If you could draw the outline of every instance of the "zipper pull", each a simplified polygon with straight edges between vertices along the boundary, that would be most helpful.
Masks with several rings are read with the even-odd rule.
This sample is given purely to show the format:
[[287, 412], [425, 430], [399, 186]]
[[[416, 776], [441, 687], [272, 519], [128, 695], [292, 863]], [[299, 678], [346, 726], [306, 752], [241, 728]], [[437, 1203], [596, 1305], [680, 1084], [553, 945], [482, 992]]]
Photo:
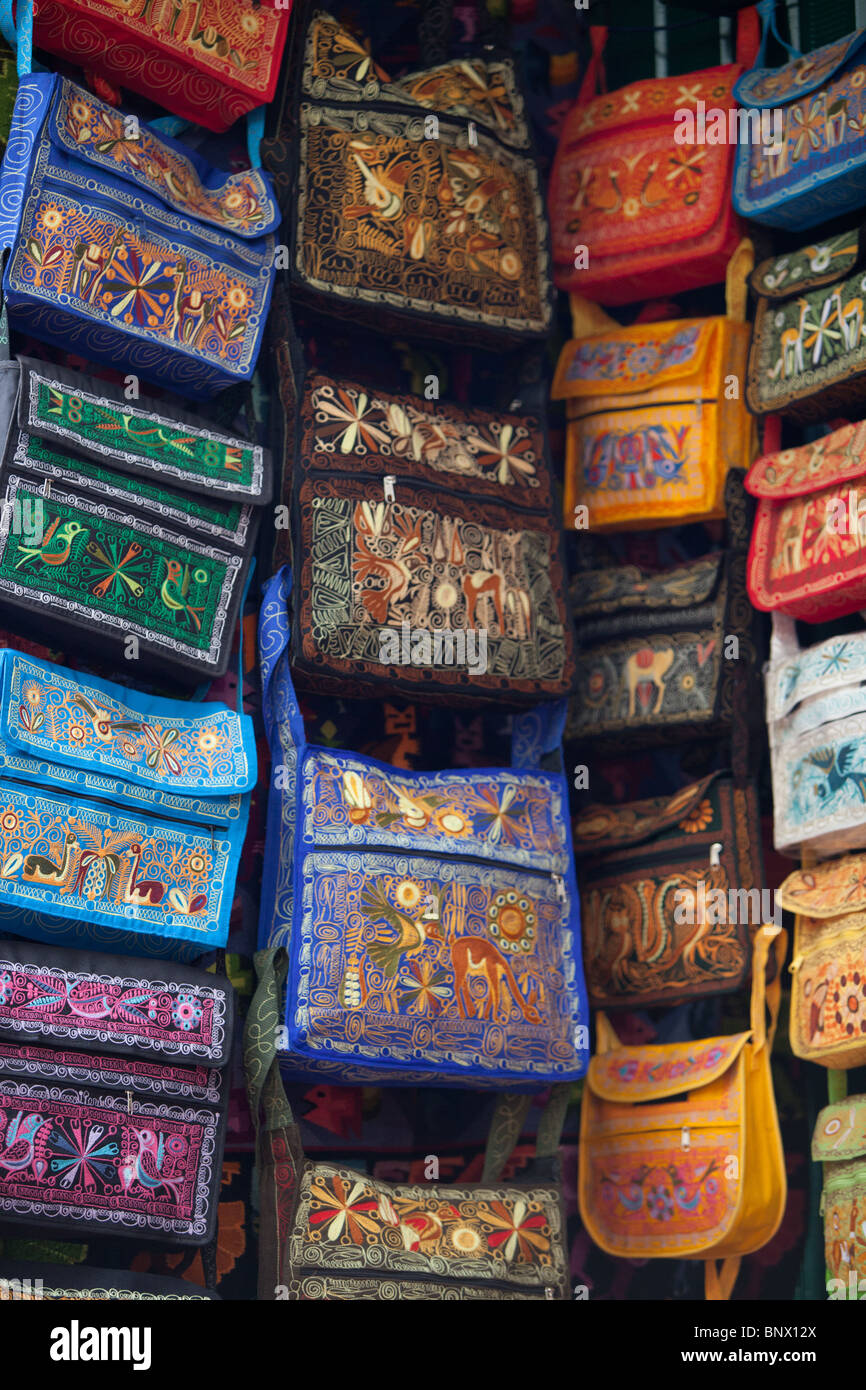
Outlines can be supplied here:
[[383, 478], [384, 500], [387, 503], [393, 503], [395, 500], [395, 487], [396, 479], [395, 475], [388, 475]]
[[688, 1126], [683, 1126], [681, 1133], [681, 1149], [686, 1152], [690, 1150], [690, 1132]]
[[545, 1286], [545, 1298], [548, 1300], [554, 1300], [554, 1290], [549, 1286]]
[[802, 954], [798, 954], [791, 962], [788, 968], [790, 973], [793, 974], [800, 968], [803, 958]]
[[558, 874], [553, 874], [552, 878], [555, 888], [557, 900], [563, 904], [567, 903], [568, 897], [564, 878]]

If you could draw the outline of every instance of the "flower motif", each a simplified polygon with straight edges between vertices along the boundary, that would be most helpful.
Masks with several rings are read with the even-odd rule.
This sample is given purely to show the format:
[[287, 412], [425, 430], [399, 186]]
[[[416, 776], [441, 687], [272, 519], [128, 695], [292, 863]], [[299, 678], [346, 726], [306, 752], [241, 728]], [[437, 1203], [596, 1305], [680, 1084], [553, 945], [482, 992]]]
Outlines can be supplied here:
[[233, 283], [229, 288], [226, 294], [226, 299], [229, 306], [235, 313], [241, 313], [248, 310], [251, 302], [249, 293], [245, 287], [239, 284]]
[[446, 806], [440, 808], [434, 813], [433, 822], [435, 828], [452, 838], [463, 838], [472, 835], [472, 826], [470, 821], [462, 812], [455, 808]]
[[378, 1202], [375, 1196], [367, 1195], [368, 1190], [363, 1181], [358, 1180], [349, 1185], [338, 1173], [329, 1178], [316, 1178], [311, 1184], [311, 1198], [322, 1205], [310, 1212], [310, 1224], [316, 1228], [327, 1222], [325, 1238], [330, 1241], [341, 1239], [350, 1243], [362, 1244], [365, 1235], [375, 1235], [380, 1227], [371, 1214], [378, 1213]]
[[705, 829], [710, 825], [713, 819], [713, 811], [711, 802], [705, 797], [700, 803], [684, 816], [678, 824], [678, 828], [689, 834], [696, 833]]
[[472, 793], [472, 805], [477, 814], [473, 817], [476, 831], [492, 843], [516, 844], [520, 841], [521, 831], [526, 829], [519, 823], [526, 813], [527, 805], [525, 801], [515, 800], [517, 789], [514, 784], [509, 784], [500, 790], [494, 786], [482, 787]]
[[535, 1263], [549, 1250], [549, 1240], [546, 1234], [547, 1221], [543, 1212], [532, 1211], [528, 1202], [521, 1198], [510, 1208], [504, 1201], [491, 1201], [488, 1219], [495, 1229], [488, 1236], [489, 1247], [500, 1252], [506, 1261], [513, 1261], [517, 1257], [523, 1261]]
[[792, 154], [792, 160], [795, 162], [811, 151], [821, 148], [823, 141], [824, 123], [823, 96], [812, 101], [807, 112], [805, 106], [795, 105], [791, 111], [792, 122], [799, 130]]
[[60, 230], [64, 223], [64, 215], [56, 205], [52, 204], [46, 204], [39, 216], [37, 223], [43, 230], [50, 233]]
[[438, 1014], [453, 991], [450, 982], [448, 972], [441, 968], [435, 967], [427, 959], [410, 963], [399, 977], [399, 983], [402, 988], [400, 1001], [421, 1014]]
[[665, 1187], [655, 1187], [649, 1189], [646, 1194], [646, 1204], [649, 1215], [660, 1221], [670, 1219], [674, 1213], [674, 1204], [672, 1195]]
[[833, 1002], [835, 1006], [835, 1022], [849, 1037], [855, 1034], [866, 1034], [866, 975], [858, 971], [842, 973], [833, 994]]
[[353, 771], [344, 771], [342, 775], [343, 793], [344, 800], [348, 808], [349, 820], [352, 824], [363, 824], [369, 821], [372, 811], [373, 801], [362, 776]]
[[195, 1028], [202, 1016], [202, 1008], [201, 1001], [194, 995], [181, 993], [178, 996], [172, 1007], [172, 1016], [174, 1023], [185, 1031], [190, 1031]]
[[390, 442], [386, 430], [378, 425], [374, 425], [371, 418], [373, 409], [368, 395], [362, 391], [354, 395], [348, 390], [337, 388], [333, 392], [324, 388], [315, 395], [316, 420], [321, 430], [320, 447], [326, 447], [330, 440], [345, 454], [378, 446], [386, 445]]
[[70, 739], [74, 742], [82, 744], [87, 740], [87, 732], [85, 728], [78, 724], [71, 724], [68, 731]]
[[213, 753], [220, 747], [223, 742], [223, 737], [216, 728], [211, 727], [204, 730], [198, 735], [197, 742], [197, 747], [200, 752], [207, 753]]
[[8, 971], [4, 971], [0, 978], [0, 1004], [6, 1005], [11, 997], [12, 993], [13, 983], [12, 978]]
[[485, 470], [495, 470], [497, 479], [503, 486], [536, 475], [535, 459], [531, 439], [528, 434], [521, 438], [517, 438], [512, 424], [492, 425], [488, 436], [479, 430], [470, 431], [467, 443], [478, 453], [478, 465]]
[[187, 861], [186, 870], [189, 878], [197, 881], [209, 877], [211, 870], [211, 856], [205, 852], [194, 852]]

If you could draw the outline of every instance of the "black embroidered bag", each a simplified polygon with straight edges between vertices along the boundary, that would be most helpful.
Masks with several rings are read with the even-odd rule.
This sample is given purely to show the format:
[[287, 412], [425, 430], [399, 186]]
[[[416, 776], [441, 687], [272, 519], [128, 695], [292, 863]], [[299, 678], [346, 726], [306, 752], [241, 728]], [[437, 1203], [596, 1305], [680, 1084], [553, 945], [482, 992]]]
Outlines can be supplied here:
[[40, 1301], [136, 1302], [219, 1301], [219, 1294], [187, 1280], [127, 1271], [102, 1269], [89, 1266], [72, 1266], [32, 1261], [13, 1261], [0, 1258], [0, 1301]]
[[47, 627], [54, 642], [59, 632], [125, 658], [131, 636], [148, 665], [187, 681], [223, 675], [227, 667], [233, 633], [250, 569], [260, 508], [270, 497], [270, 457], [261, 446], [215, 427], [174, 405], [146, 398], [127, 401], [122, 389], [54, 365], [21, 358], [17, 417], [9, 426], [0, 477], [0, 608], [18, 611], [18, 625]]
[[552, 285], [546, 214], [524, 106], [512, 59], [484, 53], [409, 74], [394, 82], [371, 57], [367, 46], [324, 10], [314, 8], [294, 65], [298, 78], [293, 97], [275, 105], [277, 121], [262, 148], [262, 159], [273, 176], [290, 232], [290, 264], [294, 296], [342, 318], [355, 317], [384, 332], [414, 331], [448, 337], [471, 335], [472, 344], [501, 348], [546, 337], [552, 321]]
[[235, 995], [227, 978], [190, 967], [10, 941], [0, 941], [0, 1224], [85, 1235], [125, 1236], [182, 1245], [205, 1245], [215, 1230], [228, 1099], [227, 1073], [235, 1024]]
[[307, 375], [300, 393], [291, 482], [291, 518], [297, 591], [294, 608], [293, 669], [300, 682], [341, 694], [373, 694], [385, 688], [434, 700], [496, 700], [513, 704], [559, 698], [574, 689], [574, 636], [565, 593], [565, 573], [544, 421], [530, 415], [465, 408], [408, 394], [395, 394], [316, 373]]

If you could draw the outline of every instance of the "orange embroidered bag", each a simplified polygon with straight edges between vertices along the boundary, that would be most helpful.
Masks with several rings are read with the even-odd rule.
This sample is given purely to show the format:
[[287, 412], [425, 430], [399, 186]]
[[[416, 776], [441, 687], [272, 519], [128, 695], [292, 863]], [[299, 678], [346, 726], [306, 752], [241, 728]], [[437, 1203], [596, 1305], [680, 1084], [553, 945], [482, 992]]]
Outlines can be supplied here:
[[[718, 111], [726, 121], [735, 110], [733, 86], [742, 69], [737, 65], [721, 66], [681, 76], [640, 81], [612, 93], [593, 97], [607, 30], [595, 27], [591, 32], [594, 51], [579, 98], [565, 120], [552, 172], [549, 199], [555, 283], [605, 305], [627, 304], [643, 298], [657, 298], [724, 281], [727, 262], [741, 237], [741, 226], [730, 201], [736, 141], [714, 144], [701, 142], [700, 112], [706, 117]], [[677, 112], [695, 118], [692, 130]]]
[[[597, 1016], [597, 1054], [589, 1063], [581, 1115], [579, 1201], [582, 1220], [593, 1241], [609, 1254], [625, 1258], [688, 1258], [704, 1260], [707, 1299], [729, 1298], [742, 1256], [763, 1247], [779, 1228], [786, 1201], [785, 1164], [772, 1085], [770, 1055], [778, 1014], [786, 933], [776, 926], [763, 926], [754, 937], [750, 1030], [733, 1036], [645, 1047], [622, 1046], [603, 1012]], [[765, 985], [765, 972], [771, 947], [777, 966], [772, 984]]]
[[[750, 328], [725, 315], [618, 328], [567, 342], [560, 356], [552, 389], [553, 398], [567, 400], [567, 416], [564, 514], [566, 527], [581, 523], [599, 531], [654, 527], [724, 517], [724, 478], [729, 467], [748, 467], [753, 453], [754, 427], [739, 397], [731, 399], [732, 381], [744, 381]], [[585, 520], [578, 522], [578, 506], [587, 508]]]
[[748, 593], [755, 608], [815, 623], [851, 614], [866, 606], [866, 560], [860, 516], [860, 494], [866, 495], [866, 422], [849, 424], [813, 442], [762, 457], [751, 467], [744, 484], [758, 500], [748, 562]]
[[866, 853], [848, 855], [794, 871], [785, 880], [778, 893], [782, 907], [795, 913], [789, 1034], [793, 1054], [833, 1070], [851, 1069], [866, 1064]]

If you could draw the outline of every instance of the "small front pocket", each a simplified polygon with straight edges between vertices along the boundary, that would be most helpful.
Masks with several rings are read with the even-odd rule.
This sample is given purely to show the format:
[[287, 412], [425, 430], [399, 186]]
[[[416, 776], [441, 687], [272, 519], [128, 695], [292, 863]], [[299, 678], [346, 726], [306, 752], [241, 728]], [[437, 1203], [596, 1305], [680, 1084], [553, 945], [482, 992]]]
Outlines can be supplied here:
[[292, 929], [293, 960], [287, 1020], [291, 1052], [350, 1065], [353, 1059], [384, 1071], [433, 1068], [441, 1075], [485, 1075], [537, 1082], [580, 1075], [583, 1063], [585, 1020], [580, 1017], [579, 961], [569, 894], [563, 880], [552, 874], [452, 857], [335, 848], [307, 853], [300, 874], [298, 920]]

